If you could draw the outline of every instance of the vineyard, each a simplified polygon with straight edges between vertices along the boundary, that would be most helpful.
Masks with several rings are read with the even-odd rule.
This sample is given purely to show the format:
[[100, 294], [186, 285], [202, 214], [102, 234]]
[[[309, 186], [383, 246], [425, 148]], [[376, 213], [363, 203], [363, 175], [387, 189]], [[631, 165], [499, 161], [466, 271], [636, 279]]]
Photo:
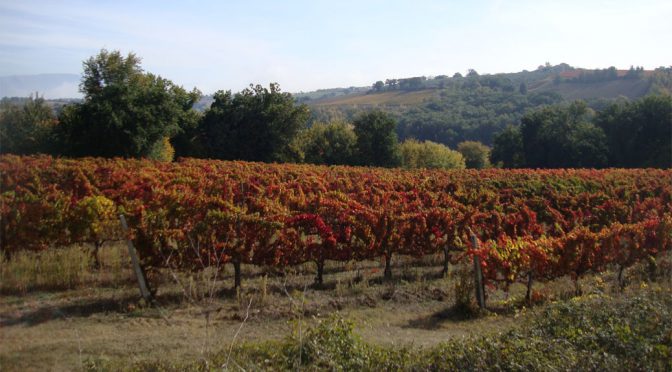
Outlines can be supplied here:
[[124, 214], [130, 228], [128, 236], [137, 248], [143, 270], [152, 278], [152, 273], [163, 268], [191, 271], [232, 263], [235, 269], [235, 286], [241, 285], [241, 264], [283, 267], [315, 261], [318, 285], [323, 281], [324, 261], [385, 260], [384, 278], [391, 279], [393, 255], [425, 256], [443, 254], [443, 268], [466, 257], [479, 257], [485, 285], [505, 287], [517, 281], [544, 281], [568, 275], [576, 279], [588, 272], [599, 272], [611, 267], [621, 269], [672, 248], [672, 170], [552, 170], [406, 171], [364, 168], [192, 160], [164, 163], [143, 160], [99, 159], [67, 160], [41, 156], [29, 157], [3, 156], [0, 160], [2, 179], [2, 248], [7, 258], [20, 250], [44, 250], [86, 241], [97, 250], [105, 241], [123, 239], [117, 215]]

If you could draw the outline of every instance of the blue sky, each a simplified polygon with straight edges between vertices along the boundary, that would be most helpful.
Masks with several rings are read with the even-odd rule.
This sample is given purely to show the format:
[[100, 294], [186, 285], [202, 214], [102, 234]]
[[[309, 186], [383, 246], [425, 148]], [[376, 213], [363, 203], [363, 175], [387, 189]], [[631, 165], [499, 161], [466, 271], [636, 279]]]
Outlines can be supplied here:
[[103, 48], [135, 53], [142, 58], [144, 69], [172, 80], [188, 89], [195, 86], [206, 94], [221, 89], [239, 90], [252, 83], [278, 82], [283, 90], [293, 92], [333, 87], [362, 86], [387, 78], [462, 73], [471, 68], [481, 73], [513, 72], [533, 69], [546, 62], [592, 68], [643, 66], [647, 69], [672, 65], [672, 50], [669, 46], [672, 33], [672, 1], [635, 0], [629, 1], [502, 1], [385, 1], [381, 0], [339, 1], [144, 1], [64, 1], [0, 0], [0, 75], [51, 73], [81, 73], [81, 62]]

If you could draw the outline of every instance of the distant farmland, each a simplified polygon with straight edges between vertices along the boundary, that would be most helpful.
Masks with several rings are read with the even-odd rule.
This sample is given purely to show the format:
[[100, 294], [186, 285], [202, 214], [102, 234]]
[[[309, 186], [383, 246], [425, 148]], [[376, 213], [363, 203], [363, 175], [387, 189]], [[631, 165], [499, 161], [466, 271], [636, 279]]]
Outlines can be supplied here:
[[439, 92], [435, 89], [426, 89], [417, 91], [391, 91], [379, 93], [361, 94], [350, 94], [313, 102], [312, 104], [322, 106], [360, 105], [417, 105], [422, 103], [426, 100], [433, 98]]

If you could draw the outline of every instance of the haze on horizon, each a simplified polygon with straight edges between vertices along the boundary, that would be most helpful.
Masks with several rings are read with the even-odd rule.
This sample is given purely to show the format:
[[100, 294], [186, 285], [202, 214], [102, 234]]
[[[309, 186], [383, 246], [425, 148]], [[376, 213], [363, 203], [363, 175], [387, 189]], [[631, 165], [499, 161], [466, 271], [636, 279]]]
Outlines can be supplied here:
[[424, 75], [428, 76], [475, 70], [482, 74], [531, 70], [546, 62], [592, 68], [643, 66], [648, 69], [672, 65], [672, 49], [667, 47], [672, 30], [672, 2], [659, 0], [625, 1], [512, 1], [494, 0], [467, 2], [449, 1], [293, 1], [289, 2], [259, 1], [202, 2], [198, 4], [154, 1], [124, 1], [105, 2], [28, 0], [19, 2], [0, 0], [0, 76], [48, 73], [81, 73], [82, 61], [99, 52], [101, 48], [135, 53], [142, 58], [144, 69], [172, 80], [188, 89], [196, 87], [206, 94], [222, 89], [240, 90], [252, 83], [278, 82], [284, 91], [297, 92], [333, 87], [366, 86], [377, 80]]

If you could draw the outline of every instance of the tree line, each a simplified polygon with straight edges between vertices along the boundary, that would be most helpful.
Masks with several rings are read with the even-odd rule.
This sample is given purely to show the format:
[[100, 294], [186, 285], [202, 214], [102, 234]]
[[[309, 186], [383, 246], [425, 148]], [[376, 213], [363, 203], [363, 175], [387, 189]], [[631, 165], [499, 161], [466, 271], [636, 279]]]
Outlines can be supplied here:
[[107, 157], [146, 158], [169, 161], [176, 157], [188, 157], [269, 162], [303, 162], [332, 165], [338, 164], [391, 167], [464, 168], [465, 160], [461, 154], [437, 143], [412, 141], [400, 144], [395, 131], [397, 123], [392, 116], [382, 111], [363, 112], [350, 122], [336, 121], [308, 124], [310, 113], [306, 105], [297, 103], [291, 94], [282, 92], [278, 84], [270, 84], [268, 88], [256, 84], [235, 94], [230, 91], [217, 91], [210, 107], [202, 114], [193, 108], [202, 95], [197, 89], [188, 91], [166, 79], [142, 70], [139, 57], [131, 53], [125, 56], [117, 51], [103, 51], [83, 62], [83, 76], [80, 88], [84, 96], [83, 102], [66, 105], [56, 116], [42, 97], [31, 97], [20, 106], [3, 99], [0, 110], [0, 153], [27, 154], [41, 153], [70, 157]]
[[554, 105], [530, 112], [524, 116], [518, 126], [509, 126], [495, 137], [491, 157], [493, 162], [508, 168], [560, 168], [579, 167], [602, 168], [606, 167], [639, 168], [649, 167], [662, 168], [672, 167], [672, 95], [653, 95], [631, 102], [614, 103], [599, 111], [592, 110], [582, 101], [577, 101], [567, 104]]
[[[493, 145], [494, 136], [510, 125], [518, 125], [526, 112], [538, 109], [543, 106], [566, 102], [561, 93], [583, 85], [582, 89], [597, 96], [585, 101], [592, 110], [602, 110], [617, 101], [628, 100], [624, 97], [612, 98], [598, 97], [604, 90], [599, 76], [617, 75], [619, 80], [637, 82], [632, 84], [622, 83], [611, 85], [608, 90], [629, 96], [639, 96], [644, 90], [649, 94], [672, 94], [672, 68], [660, 67], [648, 72], [638, 65], [626, 71], [618, 71], [614, 68], [599, 70], [581, 70], [566, 64], [552, 66], [548, 63], [537, 70], [503, 74], [479, 74], [472, 69], [464, 76], [456, 74], [451, 77], [444, 75], [415, 79], [423, 83], [418, 89], [426, 90], [424, 101], [407, 104], [399, 103], [387, 103], [384, 110], [395, 115], [398, 121], [397, 133], [400, 140], [411, 138], [436, 142], [455, 148], [461, 142], [469, 140], [481, 142], [489, 146]], [[333, 118], [352, 119], [366, 104], [323, 105], [317, 102], [311, 108], [311, 115], [316, 120], [324, 121]], [[384, 92], [404, 92], [397, 82], [412, 79], [383, 79], [374, 83], [369, 93]], [[403, 102], [403, 94], [395, 97], [395, 102]], [[562, 83], [562, 87], [548, 83], [554, 82]], [[582, 76], [586, 84], [577, 80]]]
[[[670, 167], [670, 96], [649, 97], [637, 102], [615, 104], [597, 113], [580, 102], [558, 106], [559, 98], [540, 94], [528, 94], [523, 83], [516, 89], [510, 80], [495, 76], [479, 76], [474, 72], [472, 77], [444, 90], [440, 100], [431, 101], [399, 118], [396, 114], [377, 110], [360, 111], [347, 118], [315, 119], [306, 105], [297, 103], [292, 95], [281, 90], [278, 84], [252, 85], [240, 92], [219, 91], [214, 95], [212, 104], [202, 113], [193, 108], [202, 95], [197, 89], [188, 91], [167, 79], [142, 70], [140, 58], [131, 53], [125, 56], [117, 51], [102, 51], [83, 62], [83, 76], [80, 88], [84, 96], [83, 102], [68, 104], [57, 114], [37, 95], [18, 105], [4, 98], [0, 106], [0, 152], [19, 154], [45, 153], [57, 156], [76, 157], [90, 156], [105, 157], [144, 158], [169, 161], [177, 157], [188, 157], [269, 162], [303, 162], [316, 164], [422, 168], [485, 168], [492, 164], [507, 167], [602, 167], [609, 166], [640, 167], [645, 166]], [[501, 104], [503, 94], [515, 95], [520, 101], [513, 106]], [[480, 115], [485, 109], [493, 119], [475, 123], [470, 119]], [[503, 128], [493, 141], [478, 141], [499, 128]], [[536, 105], [549, 105], [543, 109], [520, 114]], [[456, 96], [467, 97], [466, 101], [448, 100]], [[447, 107], [454, 109], [455, 115], [444, 114]], [[453, 125], [464, 121], [464, 131]], [[493, 143], [492, 151], [480, 142]]]

